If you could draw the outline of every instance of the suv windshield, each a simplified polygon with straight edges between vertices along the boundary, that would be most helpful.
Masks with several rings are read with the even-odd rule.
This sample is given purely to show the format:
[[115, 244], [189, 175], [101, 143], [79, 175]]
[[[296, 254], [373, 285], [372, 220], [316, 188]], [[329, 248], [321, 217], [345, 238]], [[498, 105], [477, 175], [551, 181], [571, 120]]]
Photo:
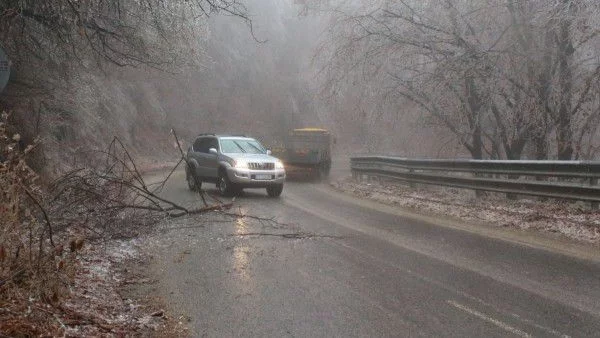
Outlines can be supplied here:
[[220, 139], [222, 153], [241, 153], [262, 154], [266, 153], [266, 150], [258, 141], [250, 139]]

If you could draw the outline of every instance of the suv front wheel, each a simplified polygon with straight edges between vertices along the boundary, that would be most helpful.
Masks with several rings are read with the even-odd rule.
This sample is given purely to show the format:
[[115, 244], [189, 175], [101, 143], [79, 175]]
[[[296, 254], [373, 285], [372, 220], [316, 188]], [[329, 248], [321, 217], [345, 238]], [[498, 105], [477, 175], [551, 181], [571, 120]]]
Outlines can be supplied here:
[[217, 183], [217, 187], [221, 195], [227, 197], [232, 195], [235, 191], [235, 186], [230, 181], [226, 173], [220, 171]]
[[279, 197], [281, 194], [283, 190], [283, 184], [276, 184], [274, 185], [268, 186], [266, 189], [269, 196], [272, 197]]

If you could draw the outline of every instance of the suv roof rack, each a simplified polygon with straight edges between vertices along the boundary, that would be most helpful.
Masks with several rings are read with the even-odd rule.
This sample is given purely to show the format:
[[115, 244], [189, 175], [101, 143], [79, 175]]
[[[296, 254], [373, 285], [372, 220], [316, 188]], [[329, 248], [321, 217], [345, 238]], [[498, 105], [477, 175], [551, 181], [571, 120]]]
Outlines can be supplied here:
[[201, 133], [197, 135], [197, 137], [204, 136], [214, 136], [231, 137], [250, 137], [244, 134], [226, 134], [208, 133]]

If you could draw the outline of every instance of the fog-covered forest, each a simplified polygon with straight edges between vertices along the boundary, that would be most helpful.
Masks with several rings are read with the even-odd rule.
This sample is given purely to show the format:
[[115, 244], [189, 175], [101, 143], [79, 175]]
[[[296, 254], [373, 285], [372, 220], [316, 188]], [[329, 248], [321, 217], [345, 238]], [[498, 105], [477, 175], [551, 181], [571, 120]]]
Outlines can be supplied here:
[[173, 150], [169, 132], [174, 127], [187, 139], [200, 132], [225, 132], [251, 134], [271, 145], [279, 143], [291, 127], [320, 126], [331, 129], [339, 140], [338, 153], [385, 152], [408, 156], [516, 159], [523, 158], [597, 159], [600, 118], [598, 44], [598, 5], [593, 1], [384, 1], [245, 1], [229, 0], [186, 3], [157, 0], [147, 2], [46, 0], [42, 1], [3, 1], [0, 5], [0, 42], [11, 60], [13, 71], [9, 85], [0, 98], [2, 109], [8, 112], [28, 143], [40, 135], [44, 157], [58, 168], [84, 153], [87, 148], [102, 147], [116, 134], [140, 156], [168, 156]]
[[[117, 1], [98, 3], [94, 1], [78, 2], [78, 8], [72, 9], [70, 1], [2, 3], [2, 44], [13, 61], [13, 75], [9, 86], [1, 98], [3, 109], [13, 111], [12, 117], [29, 143], [38, 135], [42, 136], [45, 156], [59, 167], [88, 148], [103, 147], [115, 134], [141, 155], [168, 155], [173, 149], [169, 130], [174, 127], [187, 139], [200, 132], [232, 132], [250, 134], [274, 143], [294, 125], [323, 124], [319, 119], [314, 92], [310, 86], [311, 74], [307, 73], [319, 28], [314, 19], [298, 15], [298, 7], [291, 2], [263, 1], [239, 3], [231, 1], [207, 2], [197, 5], [179, 5], [166, 1], [155, 1], [150, 5]], [[84, 14], [89, 22], [82, 22]]]

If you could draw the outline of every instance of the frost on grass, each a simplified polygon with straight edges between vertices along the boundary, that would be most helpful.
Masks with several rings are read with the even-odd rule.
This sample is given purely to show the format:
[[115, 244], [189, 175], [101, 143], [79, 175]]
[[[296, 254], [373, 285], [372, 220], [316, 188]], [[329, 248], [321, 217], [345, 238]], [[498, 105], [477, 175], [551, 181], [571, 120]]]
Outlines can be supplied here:
[[382, 203], [416, 210], [423, 213], [441, 216], [449, 216], [469, 221], [481, 222], [497, 226], [531, 229], [560, 234], [572, 239], [593, 243], [600, 244], [600, 212], [591, 210], [585, 204], [560, 201], [550, 199], [546, 201], [538, 201], [534, 198], [523, 198], [515, 200], [508, 200], [504, 194], [489, 193], [483, 198], [475, 198], [474, 192], [469, 190], [419, 185], [413, 189], [408, 185], [390, 181], [372, 182], [357, 182], [350, 178], [331, 183], [333, 187], [344, 192], [363, 198], [374, 200]]
[[89, 247], [79, 257], [73, 283], [71, 287], [70, 298], [62, 305], [64, 313], [56, 318], [65, 325], [62, 333], [67, 336], [94, 336], [106, 334], [117, 335], [139, 333], [149, 330], [153, 331], [159, 329], [161, 322], [160, 318], [152, 316], [141, 308], [134, 300], [122, 298], [118, 291], [119, 286], [127, 282], [126, 276], [117, 268], [126, 262], [138, 259], [137, 240], [129, 241], [115, 241], [103, 246]]
[[[132, 301], [122, 299], [117, 292], [121, 282], [116, 267], [125, 261], [136, 258], [135, 242], [124, 242], [116, 239], [137, 237], [140, 232], [145, 231], [164, 214], [151, 212], [152, 207], [136, 204], [143, 198], [134, 192], [144, 191], [153, 194], [147, 187], [126, 149], [120, 148], [123, 152], [114, 151], [116, 143], [111, 143], [109, 150], [97, 152], [106, 155], [106, 162], [86, 168], [75, 169], [51, 182], [39, 183], [43, 179], [28, 166], [29, 155], [36, 149], [37, 142], [28, 146], [20, 144], [20, 136], [14, 133], [8, 122], [9, 114], [3, 113], [0, 117], [0, 219], [0, 336], [80, 336], [123, 335], [153, 327], [153, 323], [144, 312], [136, 312]], [[125, 157], [129, 163], [122, 162]]]

